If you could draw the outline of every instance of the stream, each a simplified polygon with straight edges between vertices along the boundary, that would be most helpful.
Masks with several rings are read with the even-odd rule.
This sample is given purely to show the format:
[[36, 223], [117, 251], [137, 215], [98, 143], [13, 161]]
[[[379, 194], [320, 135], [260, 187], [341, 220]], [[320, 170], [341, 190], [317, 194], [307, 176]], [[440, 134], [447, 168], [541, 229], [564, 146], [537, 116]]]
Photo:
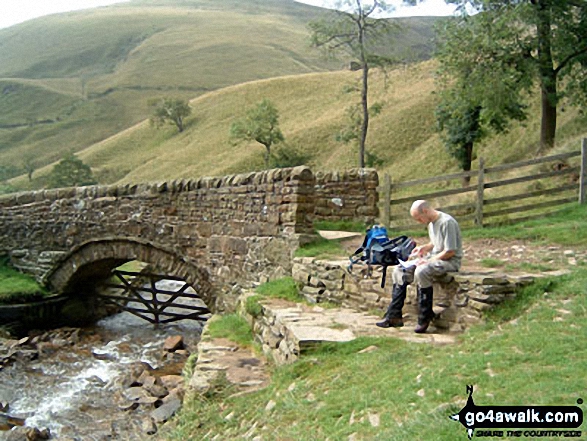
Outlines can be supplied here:
[[[127, 393], [132, 382], [128, 375], [144, 362], [154, 369], [150, 374], [156, 377], [166, 375], [180, 375], [189, 353], [195, 352], [203, 323], [192, 320], [184, 320], [156, 327], [146, 321], [127, 312], [122, 312], [101, 320], [91, 327], [50, 331], [50, 342], [37, 343], [38, 357], [32, 360], [18, 358], [0, 371], [0, 402], [9, 403], [8, 414], [26, 419], [26, 426], [50, 430], [51, 440], [146, 440], [144, 421], [154, 407], [154, 403], [147, 405], [132, 405]], [[173, 336], [182, 336], [185, 351], [168, 352], [163, 349], [166, 339]], [[8, 438], [8, 432], [0, 431], [0, 441]]]

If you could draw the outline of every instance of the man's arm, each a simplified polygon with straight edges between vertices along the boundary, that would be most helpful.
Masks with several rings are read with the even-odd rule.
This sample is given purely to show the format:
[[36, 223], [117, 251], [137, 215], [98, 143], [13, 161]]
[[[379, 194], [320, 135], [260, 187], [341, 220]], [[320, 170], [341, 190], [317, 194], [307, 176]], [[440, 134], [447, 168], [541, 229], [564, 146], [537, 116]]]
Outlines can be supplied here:
[[455, 256], [456, 252], [455, 250], [446, 250], [429, 259], [429, 262], [441, 260], [445, 261], [450, 259]]

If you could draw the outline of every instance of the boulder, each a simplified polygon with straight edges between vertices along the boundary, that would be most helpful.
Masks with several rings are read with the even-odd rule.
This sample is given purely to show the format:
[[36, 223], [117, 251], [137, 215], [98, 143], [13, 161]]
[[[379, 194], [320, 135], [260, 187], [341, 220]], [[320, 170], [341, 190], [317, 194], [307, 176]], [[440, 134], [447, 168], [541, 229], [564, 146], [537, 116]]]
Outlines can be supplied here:
[[164, 345], [163, 349], [168, 352], [173, 352], [180, 349], [183, 349], [184, 347], [183, 337], [179, 335], [175, 335], [177, 336], [171, 336], [166, 339]]
[[181, 407], [181, 402], [178, 398], [167, 402], [158, 408], [152, 411], [150, 415], [155, 423], [163, 423], [169, 420]]

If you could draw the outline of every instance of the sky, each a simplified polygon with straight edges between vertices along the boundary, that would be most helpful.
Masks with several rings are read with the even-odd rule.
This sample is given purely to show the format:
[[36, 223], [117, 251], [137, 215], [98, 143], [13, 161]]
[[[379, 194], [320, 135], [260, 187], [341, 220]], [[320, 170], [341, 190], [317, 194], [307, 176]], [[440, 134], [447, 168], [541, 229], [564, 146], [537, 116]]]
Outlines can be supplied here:
[[[51, 14], [109, 5], [129, 0], [0, 0], [0, 29], [38, 17]], [[451, 15], [454, 10], [454, 6], [449, 6], [442, 0], [426, 0], [417, 7], [405, 7], [397, 6], [395, 12], [391, 15], [396, 17], [409, 16], [436, 15], [439, 16]], [[329, 0], [296, 0], [301, 2], [318, 6], [326, 6], [332, 2]], [[392, 0], [388, 3], [395, 3]]]
[[[444, 0], [425, 0], [415, 7], [402, 6], [402, 0], [387, 0], [387, 3], [394, 6], [395, 10], [388, 16], [395, 17], [422, 16], [443, 16], [452, 15], [455, 10], [455, 5], [447, 5]], [[300, 2], [317, 6], [326, 6], [334, 4], [334, 0], [295, 0]]]

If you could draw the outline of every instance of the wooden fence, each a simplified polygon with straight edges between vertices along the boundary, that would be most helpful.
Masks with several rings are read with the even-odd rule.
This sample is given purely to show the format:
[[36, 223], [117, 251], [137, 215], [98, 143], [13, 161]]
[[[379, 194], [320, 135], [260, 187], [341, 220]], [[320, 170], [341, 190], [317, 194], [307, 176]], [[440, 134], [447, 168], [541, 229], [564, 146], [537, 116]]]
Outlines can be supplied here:
[[[464, 226], [474, 225], [482, 227], [543, 217], [549, 208], [576, 202], [583, 204], [587, 201], [587, 139], [583, 139], [581, 150], [531, 160], [490, 167], [485, 167], [483, 158], [479, 158], [479, 169], [465, 172], [410, 181], [394, 183], [389, 175], [385, 175], [380, 189], [382, 205], [380, 221], [392, 230], [408, 230], [422, 227], [414, 223], [409, 214], [409, 207], [414, 200], [424, 199], [429, 201], [438, 209], [451, 214]], [[455, 180], [468, 180], [469, 185], [461, 186], [455, 185]], [[524, 176], [521, 170], [532, 165], [534, 169]], [[538, 165], [549, 164], [545, 170], [536, 170]], [[414, 193], [408, 195], [409, 187], [417, 187]], [[507, 176], [515, 170], [515, 177]], [[432, 185], [434, 191], [426, 191]], [[526, 212], [525, 217], [516, 215]], [[492, 219], [492, 223], [487, 223], [486, 219]], [[572, 158], [580, 157], [578, 161]]]

